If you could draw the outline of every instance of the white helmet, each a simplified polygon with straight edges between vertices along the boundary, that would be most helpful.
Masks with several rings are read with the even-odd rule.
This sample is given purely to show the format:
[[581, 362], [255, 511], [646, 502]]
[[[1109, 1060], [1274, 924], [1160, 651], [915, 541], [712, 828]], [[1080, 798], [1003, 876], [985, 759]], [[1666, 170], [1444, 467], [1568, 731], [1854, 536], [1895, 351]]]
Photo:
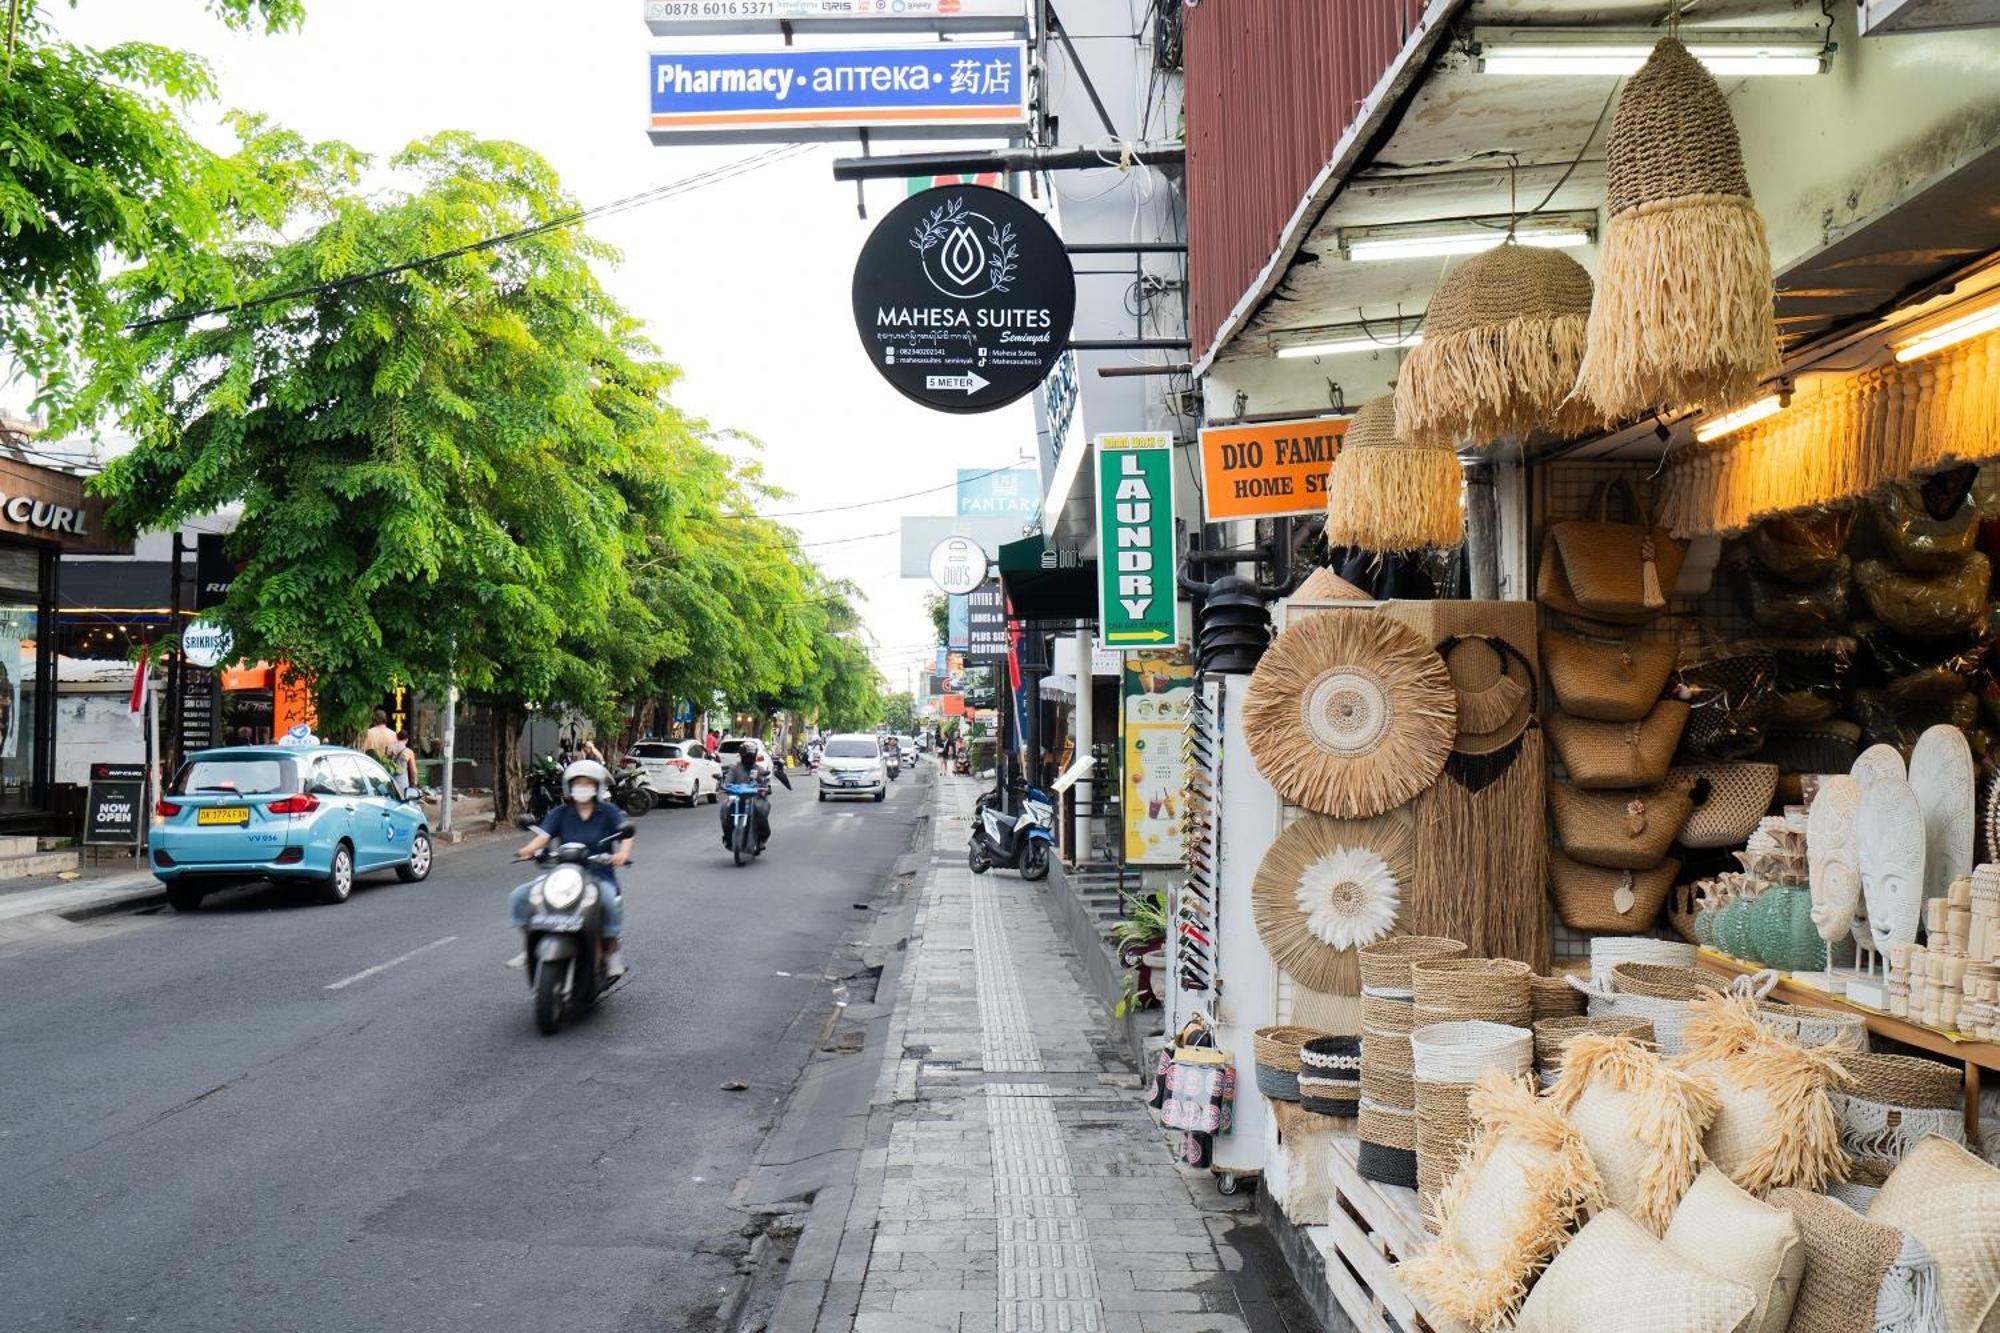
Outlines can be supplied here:
[[604, 765], [595, 760], [585, 758], [572, 761], [563, 771], [562, 781], [565, 788], [578, 779], [584, 779], [595, 783], [600, 794], [608, 791], [611, 785], [609, 774]]

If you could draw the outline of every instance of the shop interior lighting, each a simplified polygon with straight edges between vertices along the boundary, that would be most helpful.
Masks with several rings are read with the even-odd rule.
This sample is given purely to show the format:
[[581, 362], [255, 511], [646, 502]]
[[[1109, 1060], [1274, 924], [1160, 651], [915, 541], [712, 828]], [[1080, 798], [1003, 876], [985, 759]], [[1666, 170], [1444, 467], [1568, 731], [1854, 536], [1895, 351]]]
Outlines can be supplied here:
[[1781, 391], [1769, 394], [1721, 415], [1707, 420], [1695, 427], [1695, 438], [1698, 443], [1707, 443], [1731, 434], [1749, 425], [1777, 414], [1788, 402], [1789, 394]]
[[2000, 328], [2000, 302], [1938, 327], [1896, 347], [1895, 358], [1898, 362], [1909, 362]]
[[[1479, 72], [1498, 75], [1571, 76], [1630, 76], [1642, 65], [1660, 38], [1654, 29], [1532, 27], [1475, 29], [1474, 48]], [[1689, 51], [1717, 77], [1766, 76], [1810, 76], [1827, 72], [1831, 49], [1819, 30], [1696, 29], [1684, 27], [1681, 36]]]
[[1304, 358], [1421, 346], [1423, 339], [1422, 331], [1395, 332], [1395, 321], [1386, 321], [1388, 331], [1381, 331], [1371, 334], [1365, 325], [1358, 324], [1316, 331], [1310, 340], [1276, 347], [1275, 356], [1281, 359]]
[[[1503, 214], [1404, 224], [1343, 228], [1338, 232], [1341, 254], [1351, 262], [1399, 260], [1473, 254], [1491, 249], [1506, 240], [1510, 218]], [[1522, 217], [1515, 222], [1514, 239], [1521, 245], [1552, 248], [1572, 248], [1588, 244], [1595, 236], [1596, 214], [1590, 211], [1571, 211]]]

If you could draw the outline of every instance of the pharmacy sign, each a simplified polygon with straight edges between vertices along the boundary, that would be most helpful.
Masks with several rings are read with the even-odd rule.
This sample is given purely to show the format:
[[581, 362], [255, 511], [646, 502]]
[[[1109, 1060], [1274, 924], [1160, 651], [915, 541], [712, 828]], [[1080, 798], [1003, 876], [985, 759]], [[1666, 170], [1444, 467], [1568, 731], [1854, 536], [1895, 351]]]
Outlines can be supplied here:
[[1100, 642], [1111, 650], [1155, 649], [1176, 640], [1176, 598], [1172, 435], [1165, 433], [1101, 434], [1096, 437], [1100, 597]]

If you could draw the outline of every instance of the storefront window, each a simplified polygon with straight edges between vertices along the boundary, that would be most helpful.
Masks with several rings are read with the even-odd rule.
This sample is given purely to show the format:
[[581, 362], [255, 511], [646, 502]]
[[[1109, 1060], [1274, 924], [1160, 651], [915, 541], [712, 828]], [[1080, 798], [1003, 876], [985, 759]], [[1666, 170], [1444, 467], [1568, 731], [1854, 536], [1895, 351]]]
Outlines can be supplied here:
[[0, 547], [0, 812], [29, 809], [38, 805], [36, 743], [40, 730], [37, 657], [42, 555], [34, 550]]

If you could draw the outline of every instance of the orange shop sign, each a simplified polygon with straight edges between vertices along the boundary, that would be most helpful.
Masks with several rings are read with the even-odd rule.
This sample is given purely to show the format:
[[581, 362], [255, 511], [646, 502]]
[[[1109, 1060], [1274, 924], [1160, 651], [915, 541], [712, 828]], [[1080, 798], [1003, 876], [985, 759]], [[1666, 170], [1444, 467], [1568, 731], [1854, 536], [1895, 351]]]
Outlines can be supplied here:
[[1329, 469], [1344, 436], [1349, 418], [1326, 417], [1204, 429], [1200, 433], [1205, 521], [1214, 522], [1318, 513], [1326, 502]]

